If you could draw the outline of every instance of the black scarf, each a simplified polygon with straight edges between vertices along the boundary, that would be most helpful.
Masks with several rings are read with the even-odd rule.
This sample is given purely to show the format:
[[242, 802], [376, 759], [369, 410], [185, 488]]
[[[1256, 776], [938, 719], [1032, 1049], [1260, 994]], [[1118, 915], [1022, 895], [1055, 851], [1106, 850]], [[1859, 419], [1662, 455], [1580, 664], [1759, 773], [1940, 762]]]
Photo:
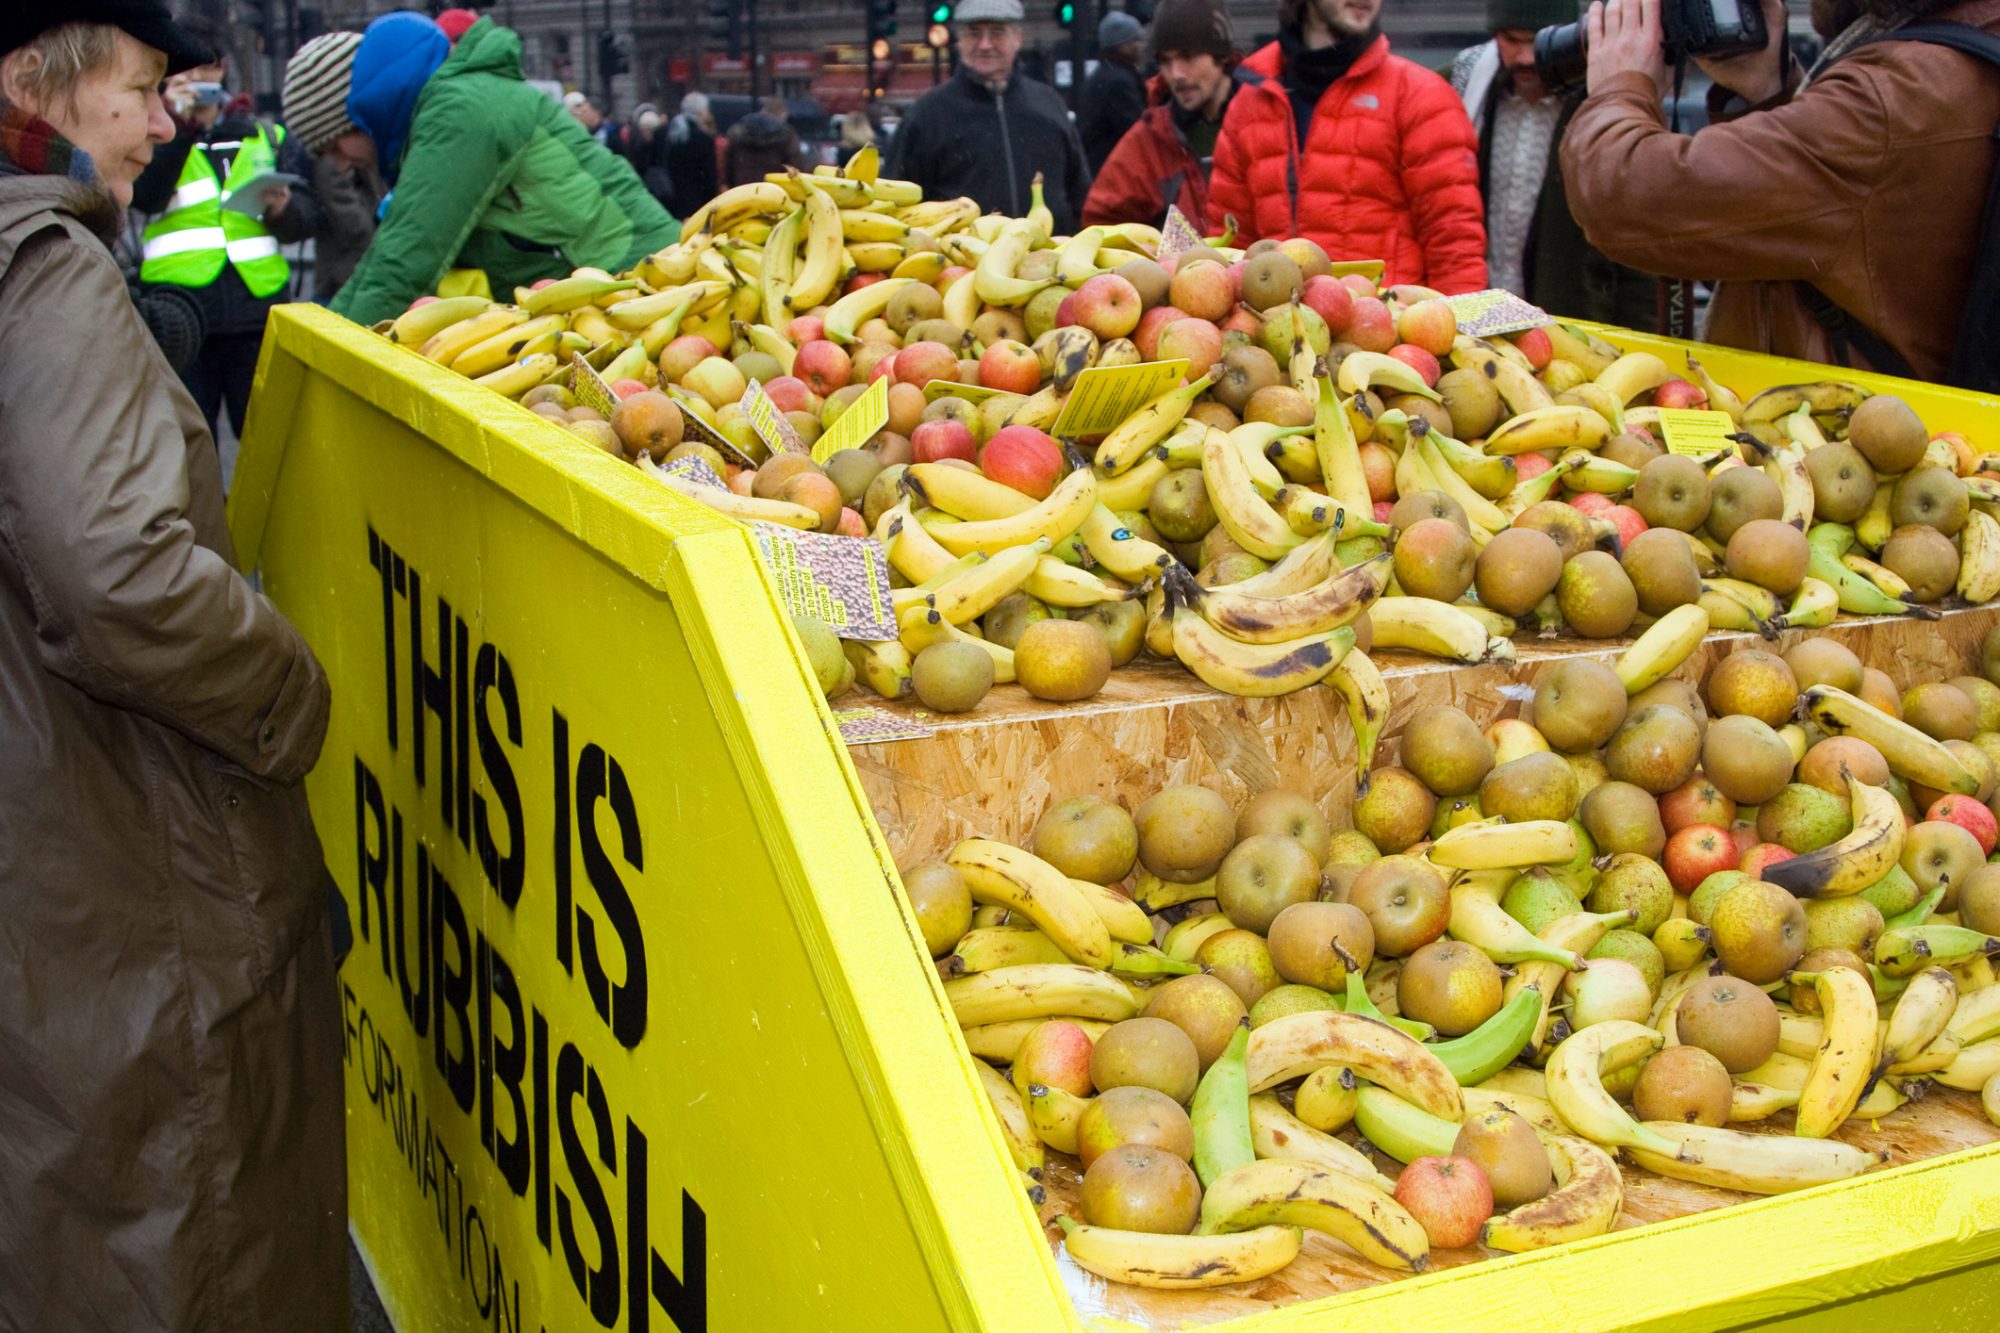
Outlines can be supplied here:
[[1312, 113], [1320, 98], [1333, 83], [1346, 73], [1379, 36], [1379, 25], [1371, 25], [1365, 32], [1351, 36], [1338, 36], [1328, 47], [1308, 48], [1301, 27], [1287, 26], [1279, 33], [1281, 57], [1281, 82], [1293, 106], [1298, 141], [1303, 149]]

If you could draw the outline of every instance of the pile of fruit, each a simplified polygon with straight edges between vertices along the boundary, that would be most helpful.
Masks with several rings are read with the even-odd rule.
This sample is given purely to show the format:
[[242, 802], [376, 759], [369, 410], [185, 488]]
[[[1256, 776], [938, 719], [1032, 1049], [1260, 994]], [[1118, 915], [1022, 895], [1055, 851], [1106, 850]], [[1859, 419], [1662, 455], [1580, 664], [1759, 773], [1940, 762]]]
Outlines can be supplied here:
[[[897, 581], [898, 640], [855, 646], [821, 680], [962, 712], [1003, 681], [1056, 701], [1087, 697], [1140, 651], [1181, 662], [1216, 689], [1262, 696], [1373, 673], [1356, 648], [1401, 648], [1465, 662], [1508, 656], [1517, 629], [1621, 637], [1687, 606], [1702, 609], [1704, 630], [1823, 627], [1838, 615], [1920, 612], [1950, 595], [1977, 604], [2000, 595], [2000, 488], [1962, 437], [1931, 434], [1904, 401], [1837, 381], [1781, 386], [1744, 400], [1689, 357], [1684, 373], [1559, 322], [1488, 340], [1466, 337], [1438, 293], [1379, 285], [1301, 238], [1234, 249], [1216, 240], [1163, 256], [1158, 230], [1124, 224], [1053, 237], [1045, 209], [1013, 220], [878, 177], [872, 149], [844, 167], [733, 188], [689, 220], [683, 239], [621, 276], [586, 270], [495, 304], [476, 298], [426, 302], [382, 326], [384, 333], [633, 462], [700, 457], [727, 488], [655, 469], [665, 482], [736, 517], [883, 540]], [[1182, 358], [1186, 380], [1098, 437], [1056, 439], [1051, 432], [1085, 369]], [[808, 453], [769, 450], [738, 401], [757, 380], [806, 449], [878, 379], [887, 379], [887, 423], [863, 444], [816, 463]], [[1661, 411], [1703, 407], [1728, 413], [1736, 431], [1710, 455], [1667, 452]], [[566, 388], [570, 352], [589, 359], [620, 397], [607, 415]]]
[[[2000, 1126], [2000, 864], [1989, 864], [2000, 823], [2000, 628], [1985, 641], [1977, 674], [1899, 687], [1830, 636], [1805, 637], [1781, 655], [1747, 646], [1722, 659], [1703, 681], [1625, 679], [1598, 660], [1577, 656], [1540, 667], [1523, 714], [1482, 727], [1453, 707], [1425, 710], [1396, 740], [1400, 764], [1368, 773], [1347, 830], [1332, 829], [1315, 795], [1267, 789], [1238, 809], [1199, 785], [1158, 790], [1134, 810], [1092, 795], [1050, 805], [1023, 847], [975, 837], [902, 874], [908, 897], [1016, 1163], [1039, 1203], [1054, 1205], [1068, 1258], [1111, 1281], [1178, 1289], [1251, 1281], [1289, 1264], [1310, 1228], [1390, 1270], [1424, 1270], [1433, 1249], [1530, 1250], [1609, 1231], [1620, 1219], [1624, 1185], [1614, 1154], [1661, 1175], [1759, 1195], [1847, 1179], [1882, 1163], [1900, 1109], [1940, 1087], [1983, 1093], [1984, 1113]], [[1078, 1158], [1081, 1192], [1056, 1206], [1043, 1186], [1051, 1152]]]

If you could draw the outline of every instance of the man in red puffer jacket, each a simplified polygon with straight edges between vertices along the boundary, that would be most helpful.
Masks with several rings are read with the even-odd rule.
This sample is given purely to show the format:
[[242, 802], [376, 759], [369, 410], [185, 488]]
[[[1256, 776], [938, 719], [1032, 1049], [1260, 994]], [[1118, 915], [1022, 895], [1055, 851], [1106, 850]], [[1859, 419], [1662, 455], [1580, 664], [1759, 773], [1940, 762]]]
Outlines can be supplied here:
[[1238, 245], [1264, 237], [1304, 236], [1318, 242], [1334, 259], [1381, 259], [1386, 265], [1385, 284], [1419, 284], [1453, 295], [1486, 287], [1484, 211], [1478, 188], [1477, 137], [1460, 101], [1441, 77], [1391, 53], [1377, 26], [1382, 0], [1281, 0], [1279, 39], [1245, 60], [1217, 144], [1209, 210], [1212, 217], [1234, 213], [1239, 223]]

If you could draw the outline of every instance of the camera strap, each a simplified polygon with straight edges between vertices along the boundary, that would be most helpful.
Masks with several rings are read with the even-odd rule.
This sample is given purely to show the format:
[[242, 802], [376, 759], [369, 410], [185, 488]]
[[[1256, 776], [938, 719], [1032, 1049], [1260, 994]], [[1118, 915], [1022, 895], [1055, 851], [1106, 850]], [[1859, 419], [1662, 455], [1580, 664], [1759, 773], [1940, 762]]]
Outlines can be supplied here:
[[[1694, 283], [1682, 278], [1659, 278], [1656, 323], [1666, 336], [1686, 340], [1693, 340], [1695, 318]], [[1668, 100], [1669, 131], [1679, 135], [1679, 112], [1685, 77], [1685, 61], [1673, 64], [1671, 95]]]

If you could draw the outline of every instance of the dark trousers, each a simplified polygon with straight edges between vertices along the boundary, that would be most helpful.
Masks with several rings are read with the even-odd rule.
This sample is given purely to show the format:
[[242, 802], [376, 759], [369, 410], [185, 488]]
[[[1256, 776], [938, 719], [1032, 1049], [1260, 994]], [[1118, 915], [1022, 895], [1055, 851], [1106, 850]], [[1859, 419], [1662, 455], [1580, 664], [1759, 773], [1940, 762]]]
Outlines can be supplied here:
[[180, 373], [184, 384], [209, 423], [212, 434], [218, 437], [222, 410], [226, 405], [231, 423], [239, 440], [242, 435], [263, 335], [261, 330], [239, 333], [209, 333], [193, 363]]

